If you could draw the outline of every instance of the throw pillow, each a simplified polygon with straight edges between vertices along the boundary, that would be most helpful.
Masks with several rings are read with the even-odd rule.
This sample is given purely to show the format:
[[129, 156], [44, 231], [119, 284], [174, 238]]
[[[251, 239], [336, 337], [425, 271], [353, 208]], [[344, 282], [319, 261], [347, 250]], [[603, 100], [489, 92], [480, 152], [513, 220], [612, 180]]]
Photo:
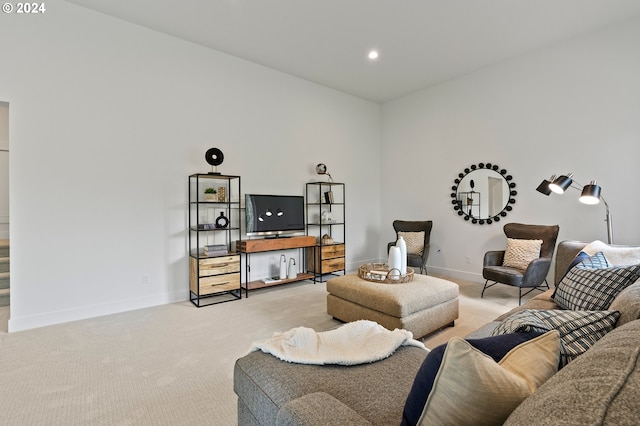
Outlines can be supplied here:
[[[418, 372], [404, 408], [402, 425], [433, 424], [502, 424], [514, 408], [557, 370], [560, 342], [556, 331], [548, 333], [519, 333], [480, 339], [464, 340], [456, 336], [446, 344], [433, 349], [426, 358]], [[529, 367], [536, 364], [535, 370]]]
[[[588, 259], [589, 255], [582, 251], [580, 251], [572, 260], [567, 268], [564, 272], [563, 276], [559, 282], [565, 277], [570, 270], [578, 264]], [[557, 289], [557, 287], [555, 287], [551, 299], [553, 299], [556, 293]]]
[[640, 264], [628, 266], [616, 266], [592, 269], [592, 266], [597, 266], [602, 260], [607, 261], [601, 251], [572, 268], [558, 284], [553, 297], [554, 301], [563, 309], [578, 310], [603, 310], [608, 309], [616, 296], [625, 288], [640, 278]]
[[608, 261], [613, 265], [619, 266], [620, 265], [628, 265], [640, 263], [640, 247], [636, 246], [631, 246], [627, 247], [623, 246], [613, 246], [597, 240], [590, 243], [581, 250], [590, 255], [599, 252], [603, 252]]
[[636, 282], [623, 290], [614, 300], [611, 304], [609, 309], [620, 312], [620, 317], [617, 322], [616, 327], [620, 327], [622, 325], [640, 318], [640, 282]]
[[614, 328], [620, 315], [619, 311], [581, 311], [559, 310], [524, 310], [514, 314], [499, 324], [493, 331], [492, 335], [534, 331], [543, 332], [556, 329], [559, 333], [561, 345], [560, 352], [560, 362], [559, 369], [586, 351], [598, 340]]
[[508, 238], [507, 242], [507, 246], [503, 260], [503, 266], [516, 268], [524, 271], [532, 261], [539, 258], [541, 246], [543, 241], [539, 240], [514, 239]]
[[397, 236], [401, 236], [405, 239], [407, 249], [407, 253], [412, 254], [416, 254], [422, 256], [424, 249], [424, 241], [425, 235], [424, 231], [414, 232], [407, 232], [399, 231]]

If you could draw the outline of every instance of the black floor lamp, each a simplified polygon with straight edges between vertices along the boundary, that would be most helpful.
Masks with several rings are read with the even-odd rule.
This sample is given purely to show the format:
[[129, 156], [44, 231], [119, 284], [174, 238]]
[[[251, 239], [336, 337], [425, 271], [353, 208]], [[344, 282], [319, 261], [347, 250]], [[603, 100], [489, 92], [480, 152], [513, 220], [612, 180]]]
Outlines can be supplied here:
[[542, 181], [536, 190], [541, 193], [548, 196], [553, 192], [558, 194], [562, 194], [570, 187], [581, 191], [581, 195], [579, 201], [584, 204], [592, 205], [597, 204], [602, 200], [605, 206], [606, 212], [606, 216], [605, 220], [607, 225], [608, 244], [613, 244], [613, 236], [611, 216], [608, 203], [601, 194], [601, 187], [597, 184], [595, 180], [591, 181], [588, 185], [581, 185], [573, 179], [573, 173], [558, 176], [552, 175], [550, 179]]

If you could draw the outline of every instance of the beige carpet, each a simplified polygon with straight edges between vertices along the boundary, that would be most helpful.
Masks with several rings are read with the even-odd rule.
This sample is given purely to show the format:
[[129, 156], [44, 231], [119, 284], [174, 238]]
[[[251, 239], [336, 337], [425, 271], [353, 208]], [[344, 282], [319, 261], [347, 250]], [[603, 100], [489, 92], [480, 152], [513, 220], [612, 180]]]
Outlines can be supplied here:
[[[326, 314], [326, 284], [304, 282], [252, 292], [248, 298], [199, 309], [187, 302], [162, 306], [9, 334], [0, 332], [0, 425], [197, 425], [201, 424], [232, 425], [237, 423], [236, 402], [232, 380], [234, 360], [246, 353], [252, 341], [301, 325], [323, 331], [341, 324]], [[455, 326], [430, 336], [424, 343], [432, 347], [454, 336], [463, 336], [517, 304], [517, 290], [499, 285], [489, 290], [484, 299], [479, 299], [481, 284], [457, 281], [460, 285], [461, 315]]]

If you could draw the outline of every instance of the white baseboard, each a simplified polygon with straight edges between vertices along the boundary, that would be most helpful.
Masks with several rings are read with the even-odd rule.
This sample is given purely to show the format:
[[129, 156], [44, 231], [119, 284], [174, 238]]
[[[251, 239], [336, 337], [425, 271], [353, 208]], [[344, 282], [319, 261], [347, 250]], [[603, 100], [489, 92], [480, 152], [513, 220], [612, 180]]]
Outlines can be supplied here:
[[8, 322], [8, 331], [13, 332], [31, 329], [40, 327], [113, 314], [140, 309], [188, 300], [188, 292], [184, 291], [156, 295], [132, 300], [127, 300], [116, 303], [111, 303], [85, 306], [67, 310], [48, 312], [36, 315], [21, 317], [11, 317]]
[[475, 273], [464, 271], [455, 270], [446, 268], [441, 268], [427, 265], [427, 269], [430, 274], [440, 275], [473, 282], [484, 283], [485, 279], [483, 278], [481, 273]]

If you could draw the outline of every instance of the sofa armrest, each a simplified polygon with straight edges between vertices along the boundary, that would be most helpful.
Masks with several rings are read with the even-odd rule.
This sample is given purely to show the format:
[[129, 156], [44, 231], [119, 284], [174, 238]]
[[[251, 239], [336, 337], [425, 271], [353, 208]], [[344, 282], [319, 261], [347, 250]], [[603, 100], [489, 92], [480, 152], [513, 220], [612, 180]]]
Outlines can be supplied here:
[[279, 411], [277, 417], [277, 426], [341, 426], [345, 425], [364, 426], [371, 426], [371, 423], [365, 419], [356, 412], [332, 396], [324, 392], [315, 392], [287, 402]]

